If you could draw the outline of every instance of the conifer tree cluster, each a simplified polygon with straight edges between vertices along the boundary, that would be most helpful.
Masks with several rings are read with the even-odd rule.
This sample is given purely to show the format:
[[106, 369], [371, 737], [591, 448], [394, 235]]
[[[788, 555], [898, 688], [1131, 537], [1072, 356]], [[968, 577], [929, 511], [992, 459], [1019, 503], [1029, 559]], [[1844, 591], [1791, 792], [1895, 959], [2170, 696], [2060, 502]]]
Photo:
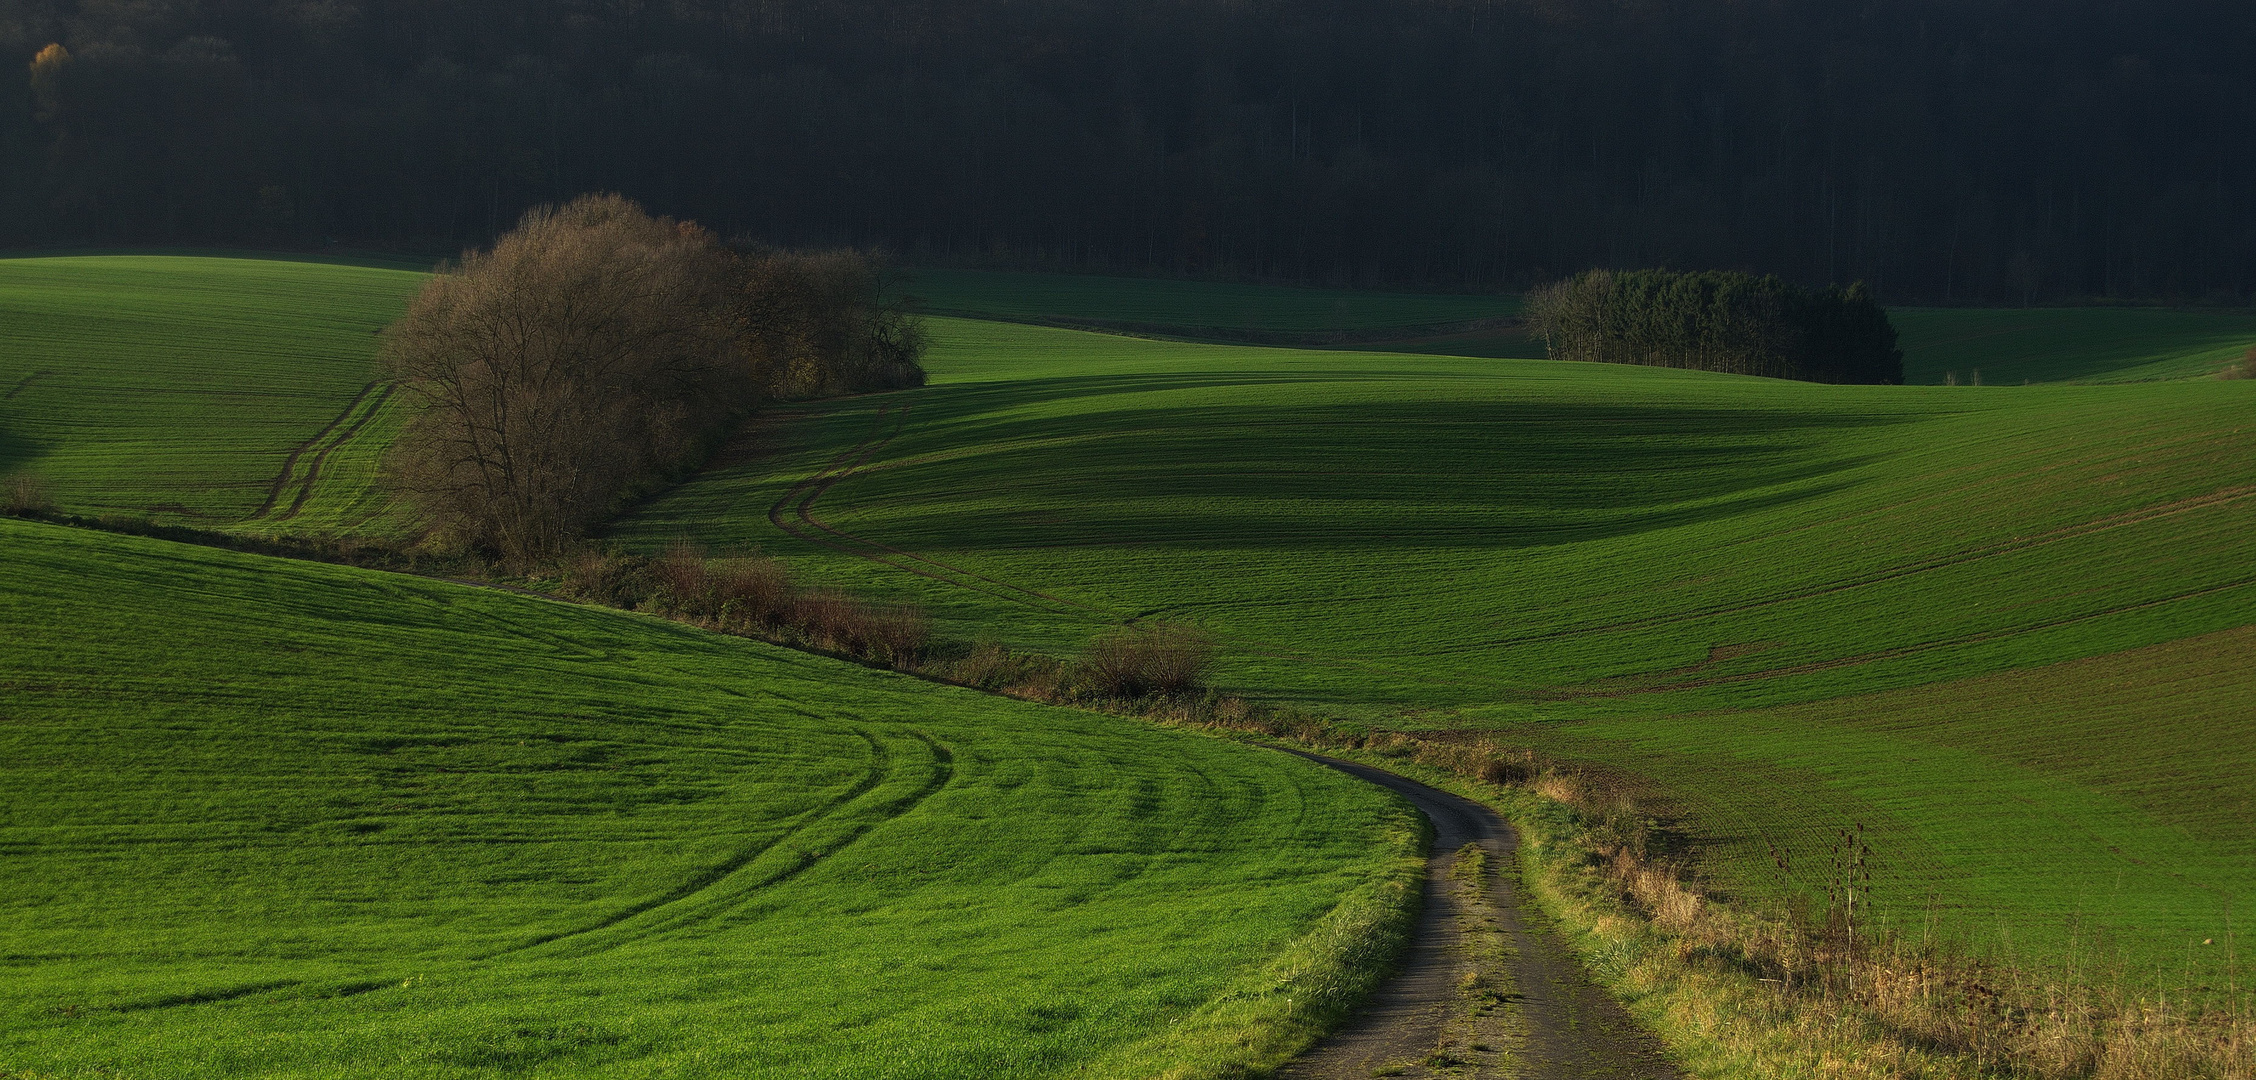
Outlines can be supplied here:
[[1803, 289], [1775, 277], [1732, 272], [1615, 271], [1593, 270], [1535, 291], [1529, 298], [1529, 321], [1555, 359], [1662, 366], [1828, 383], [1901, 384], [1904, 368], [1894, 327], [1860, 281], [1845, 288]]

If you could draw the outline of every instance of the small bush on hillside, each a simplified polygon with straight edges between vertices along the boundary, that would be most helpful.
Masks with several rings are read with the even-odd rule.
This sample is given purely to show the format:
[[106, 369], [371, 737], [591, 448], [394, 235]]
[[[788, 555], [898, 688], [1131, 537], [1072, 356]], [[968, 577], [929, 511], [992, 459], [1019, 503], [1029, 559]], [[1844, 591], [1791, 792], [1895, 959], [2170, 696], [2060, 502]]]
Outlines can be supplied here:
[[1830, 383], [1902, 383], [1903, 369], [1896, 331], [1860, 282], [1845, 289], [1804, 290], [1776, 278], [1726, 272], [1594, 271], [1537, 290], [1529, 296], [1528, 319], [1555, 359], [1662, 366]]
[[5, 502], [0, 507], [8, 516], [34, 516], [50, 512], [53, 507], [44, 482], [38, 476], [28, 473], [19, 473], [7, 479], [4, 495], [0, 497]]
[[557, 590], [560, 595], [618, 608], [631, 610], [640, 604], [656, 590], [654, 561], [644, 556], [590, 549], [576, 553], [564, 566]]
[[1062, 700], [1071, 696], [1072, 671], [1064, 664], [1047, 655], [1015, 652], [1003, 644], [989, 640], [976, 644], [963, 656], [934, 662], [929, 669], [941, 677], [978, 689], [1044, 700]]
[[1106, 696], [1130, 698], [1182, 694], [1203, 688], [1203, 679], [1216, 653], [1211, 639], [1199, 629], [1179, 624], [1162, 624], [1147, 630], [1124, 629], [1103, 635], [1090, 643], [1074, 669], [1077, 680], [1089, 691]]

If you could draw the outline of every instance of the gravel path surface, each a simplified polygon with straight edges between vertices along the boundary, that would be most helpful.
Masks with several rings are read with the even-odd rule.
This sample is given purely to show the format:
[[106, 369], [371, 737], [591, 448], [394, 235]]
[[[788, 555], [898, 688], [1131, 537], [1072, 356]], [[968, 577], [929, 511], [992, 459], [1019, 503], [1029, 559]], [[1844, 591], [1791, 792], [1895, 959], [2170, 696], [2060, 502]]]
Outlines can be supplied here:
[[1516, 831], [1480, 804], [1372, 767], [1310, 754], [1300, 755], [1400, 793], [1429, 818], [1434, 830], [1423, 914], [1401, 972], [1378, 990], [1361, 1015], [1277, 1074], [1295, 1080], [1360, 1080], [1373, 1076], [1517, 1078], [1521, 1080], [1679, 1080], [1658, 1039], [1637, 1025], [1616, 1001], [1596, 985], [1538, 912], [1522, 908], [1517, 895]]

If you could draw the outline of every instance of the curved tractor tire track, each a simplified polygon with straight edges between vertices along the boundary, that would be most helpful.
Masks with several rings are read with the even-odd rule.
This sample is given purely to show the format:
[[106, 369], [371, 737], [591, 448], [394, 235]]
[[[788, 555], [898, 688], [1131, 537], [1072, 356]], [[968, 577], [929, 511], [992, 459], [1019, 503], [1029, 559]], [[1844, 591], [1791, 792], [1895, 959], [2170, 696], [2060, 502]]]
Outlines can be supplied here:
[[0, 401], [11, 400], [24, 392], [40, 379], [55, 374], [53, 370], [40, 370], [31, 373], [23, 378], [3, 394], [0, 394]]
[[[483, 956], [490, 959], [538, 951], [543, 955], [588, 955], [703, 923], [742, 906], [758, 893], [799, 876], [882, 825], [909, 813], [953, 779], [954, 757], [945, 745], [918, 731], [883, 737], [859, 730], [872, 749], [871, 769], [853, 787], [785, 832], [747, 848], [663, 894], [614, 913], [581, 928], [538, 937]], [[913, 754], [923, 761], [903, 761]]]
[[[1676, 1080], [1681, 1076], [1657, 1038], [1641, 1027], [1589, 975], [1560, 938], [1522, 910], [1514, 883], [1518, 834], [1487, 807], [1373, 767], [1297, 751], [1287, 751], [1396, 792], [1424, 813], [1434, 829], [1423, 913], [1401, 971], [1377, 991], [1356, 1018], [1276, 1074], [1290, 1080], [1363, 1080], [1374, 1075], [1513, 1078], [1517, 1080]], [[1475, 1007], [1460, 988], [1462, 975], [1472, 970], [1466, 922], [1483, 922], [1506, 941], [1510, 982], [1502, 1008], [1517, 1011], [1517, 1037], [1508, 1048], [1461, 1037]], [[1451, 855], [1467, 844], [1478, 844], [1501, 871], [1485, 881], [1468, 909], [1447, 883]]]
[[[265, 500], [242, 523], [264, 520], [280, 503], [284, 493], [292, 488], [295, 480], [296, 493], [287, 508], [273, 520], [288, 520], [299, 512], [312, 495], [323, 463], [330, 454], [356, 436], [381, 410], [397, 385], [389, 382], [372, 382], [365, 385], [327, 425], [290, 450], [280, 470], [271, 482]], [[307, 467], [302, 477], [297, 474], [301, 458], [307, 459]]]
[[[894, 567], [905, 572], [1014, 603], [1056, 613], [1120, 620], [1118, 613], [1021, 586], [847, 532], [814, 516], [814, 504], [838, 483], [854, 475], [902, 432], [909, 406], [879, 406], [871, 436], [837, 455], [824, 468], [793, 485], [767, 511], [771, 523], [790, 536], [837, 552]], [[893, 422], [887, 431], [888, 415]]]

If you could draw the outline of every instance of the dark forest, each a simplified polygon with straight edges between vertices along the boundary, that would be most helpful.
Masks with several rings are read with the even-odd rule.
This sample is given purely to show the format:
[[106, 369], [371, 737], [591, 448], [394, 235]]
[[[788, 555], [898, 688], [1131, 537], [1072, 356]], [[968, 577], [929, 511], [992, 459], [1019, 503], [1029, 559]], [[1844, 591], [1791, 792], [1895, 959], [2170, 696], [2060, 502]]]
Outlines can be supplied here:
[[492, 239], [531, 205], [613, 190], [725, 234], [779, 244], [884, 246], [911, 263], [1034, 267], [1476, 290], [1519, 288], [1591, 267], [1665, 266], [1770, 272], [1813, 287], [1862, 279], [1885, 301], [2028, 304], [2118, 297], [2246, 303], [2256, 288], [2256, 4], [2232, 0], [714, 0], [0, 0], [0, 41], [27, 73], [0, 123], [0, 245], [346, 246], [444, 253]]

